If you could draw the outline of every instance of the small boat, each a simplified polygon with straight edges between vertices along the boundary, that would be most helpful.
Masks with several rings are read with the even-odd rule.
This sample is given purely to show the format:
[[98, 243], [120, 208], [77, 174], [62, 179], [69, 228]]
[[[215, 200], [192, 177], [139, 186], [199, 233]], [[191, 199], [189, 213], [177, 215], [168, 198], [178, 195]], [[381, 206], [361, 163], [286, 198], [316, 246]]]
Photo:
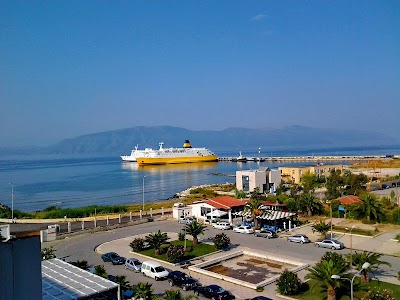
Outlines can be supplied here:
[[246, 162], [247, 161], [246, 157], [243, 156], [241, 152], [242, 151], [239, 151], [239, 155], [236, 159], [237, 162]]

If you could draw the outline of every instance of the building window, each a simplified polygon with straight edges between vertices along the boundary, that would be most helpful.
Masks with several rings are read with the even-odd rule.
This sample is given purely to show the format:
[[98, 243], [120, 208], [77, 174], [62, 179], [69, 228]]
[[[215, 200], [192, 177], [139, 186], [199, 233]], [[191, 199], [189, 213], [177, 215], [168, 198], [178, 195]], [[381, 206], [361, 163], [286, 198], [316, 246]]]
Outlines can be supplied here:
[[249, 176], [242, 176], [242, 185], [243, 191], [244, 191], [248, 192], [249, 190]]

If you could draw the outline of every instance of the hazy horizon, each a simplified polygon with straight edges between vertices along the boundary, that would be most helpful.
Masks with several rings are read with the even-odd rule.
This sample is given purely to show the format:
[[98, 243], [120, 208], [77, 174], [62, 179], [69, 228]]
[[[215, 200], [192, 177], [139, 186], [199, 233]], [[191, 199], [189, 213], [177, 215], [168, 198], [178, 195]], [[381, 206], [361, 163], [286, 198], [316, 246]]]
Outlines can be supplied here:
[[232, 127], [257, 128], [281, 128], [297, 125], [315, 128], [359, 129], [382, 133], [399, 140], [400, 84], [400, 3], [396, 1], [331, 2], [309, 1], [250, 2], [246, 1], [106, 2], [73, 0], [52, 2], [2, 1], [0, 8], [0, 147], [51, 145], [65, 139], [93, 133], [143, 126], [172, 126], [195, 130], [221, 130]]

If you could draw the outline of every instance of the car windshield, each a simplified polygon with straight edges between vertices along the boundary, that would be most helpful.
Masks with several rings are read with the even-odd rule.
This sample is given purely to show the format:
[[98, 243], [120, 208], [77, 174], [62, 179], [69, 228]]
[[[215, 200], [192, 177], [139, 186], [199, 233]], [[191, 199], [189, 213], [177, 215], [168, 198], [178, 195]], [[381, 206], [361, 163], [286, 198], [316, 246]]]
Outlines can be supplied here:
[[162, 266], [158, 266], [154, 268], [156, 269], [155, 270], [157, 273], [165, 271], [165, 270]]
[[119, 255], [115, 253], [114, 253], [110, 255], [111, 258], [115, 258], [119, 257]]
[[332, 242], [339, 244], [340, 242], [336, 240], [332, 240]]
[[142, 264], [138, 261], [134, 261], [133, 264], [137, 266]]
[[226, 291], [222, 288], [220, 286], [217, 290], [217, 293], [223, 293]]

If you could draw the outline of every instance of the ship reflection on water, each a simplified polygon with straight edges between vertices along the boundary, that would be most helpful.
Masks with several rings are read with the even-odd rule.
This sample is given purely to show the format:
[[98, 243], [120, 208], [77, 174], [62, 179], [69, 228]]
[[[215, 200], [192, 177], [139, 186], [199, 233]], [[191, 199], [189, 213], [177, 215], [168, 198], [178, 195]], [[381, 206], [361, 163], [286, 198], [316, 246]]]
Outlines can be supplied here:
[[184, 172], [199, 171], [216, 168], [219, 162], [212, 162], [190, 163], [175, 164], [155, 165], [140, 165], [135, 162], [123, 162], [121, 167], [125, 170], [139, 171], [143, 171], [147, 173], [161, 173], [168, 172], [166, 173], [180, 172]]

